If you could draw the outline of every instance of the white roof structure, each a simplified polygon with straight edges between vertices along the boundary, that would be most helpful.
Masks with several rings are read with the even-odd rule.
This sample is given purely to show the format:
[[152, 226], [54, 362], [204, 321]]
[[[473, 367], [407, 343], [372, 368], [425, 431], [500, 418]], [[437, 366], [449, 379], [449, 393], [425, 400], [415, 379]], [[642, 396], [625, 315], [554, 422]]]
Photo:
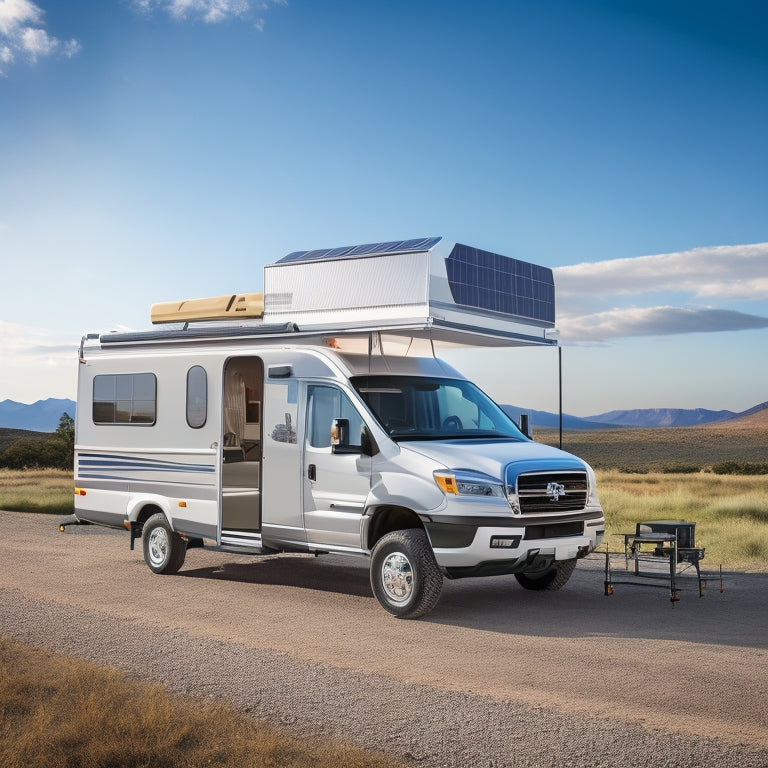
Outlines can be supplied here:
[[296, 342], [327, 344], [351, 352], [369, 352], [374, 333], [379, 345], [400, 346], [409, 354], [424, 344], [446, 346], [502, 346], [557, 345], [547, 334], [555, 325], [555, 288], [551, 269], [435, 237], [327, 249], [293, 252], [264, 268], [264, 292], [153, 304], [152, 323], [184, 323], [179, 327], [134, 334], [109, 334], [100, 340], [125, 343], [199, 338], [289, 336]]

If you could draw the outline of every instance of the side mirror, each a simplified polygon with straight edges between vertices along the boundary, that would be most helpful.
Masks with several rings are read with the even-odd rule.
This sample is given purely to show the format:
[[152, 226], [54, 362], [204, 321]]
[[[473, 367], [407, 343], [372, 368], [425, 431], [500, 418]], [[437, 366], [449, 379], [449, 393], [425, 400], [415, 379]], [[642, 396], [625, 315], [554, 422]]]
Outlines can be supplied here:
[[331, 445], [335, 447], [338, 446], [347, 446], [349, 443], [349, 419], [337, 418], [333, 420], [331, 427], [330, 434]]
[[339, 418], [332, 421], [331, 432], [331, 445], [332, 453], [337, 454], [360, 454], [368, 456], [372, 456], [378, 453], [379, 449], [368, 429], [365, 425], [362, 426], [359, 440], [359, 444], [349, 444], [349, 423], [348, 419]]

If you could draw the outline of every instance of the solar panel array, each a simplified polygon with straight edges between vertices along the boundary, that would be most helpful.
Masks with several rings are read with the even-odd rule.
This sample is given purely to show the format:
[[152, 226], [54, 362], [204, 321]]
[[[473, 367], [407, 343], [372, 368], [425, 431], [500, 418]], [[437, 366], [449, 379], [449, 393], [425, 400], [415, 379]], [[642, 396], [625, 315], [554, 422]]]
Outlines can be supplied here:
[[451, 292], [455, 302], [462, 305], [514, 315], [553, 325], [555, 321], [555, 287], [551, 269], [457, 243], [446, 260], [446, 268]]
[[336, 248], [293, 252], [280, 259], [277, 263], [317, 261], [317, 260], [355, 258], [363, 256], [419, 252], [428, 251], [442, 239], [439, 237], [404, 240], [384, 242]]

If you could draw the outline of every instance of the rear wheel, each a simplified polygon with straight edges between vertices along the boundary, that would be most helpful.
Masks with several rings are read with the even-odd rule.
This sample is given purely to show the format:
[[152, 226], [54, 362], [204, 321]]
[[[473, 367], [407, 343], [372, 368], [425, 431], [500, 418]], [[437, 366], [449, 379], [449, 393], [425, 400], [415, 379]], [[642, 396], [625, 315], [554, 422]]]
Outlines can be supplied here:
[[540, 574], [535, 574], [518, 573], [514, 574], [520, 585], [526, 589], [533, 590], [544, 590], [555, 591], [561, 589], [567, 582], [571, 576], [576, 566], [577, 561], [576, 558], [557, 562], [552, 568]]
[[425, 532], [420, 529], [407, 529], [392, 532], [382, 537], [377, 543], [372, 553], [370, 575], [374, 594], [384, 609], [398, 618], [416, 618], [429, 612], [437, 603], [442, 587], [442, 576]]
[[186, 542], [179, 534], [173, 531], [164, 514], [158, 513], [148, 519], [144, 525], [142, 534], [144, 558], [146, 563], [153, 572], [163, 574], [174, 574], [183, 566], [186, 554]]

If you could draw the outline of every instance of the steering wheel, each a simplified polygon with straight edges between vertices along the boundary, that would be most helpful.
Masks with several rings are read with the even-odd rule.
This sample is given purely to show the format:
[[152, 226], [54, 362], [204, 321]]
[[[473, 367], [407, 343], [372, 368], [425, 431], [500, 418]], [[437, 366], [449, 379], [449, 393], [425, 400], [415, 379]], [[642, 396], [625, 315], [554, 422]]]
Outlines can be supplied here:
[[463, 430], [463, 425], [461, 421], [458, 416], [451, 415], [444, 420], [442, 424], [442, 429], [445, 431], [458, 431]]

